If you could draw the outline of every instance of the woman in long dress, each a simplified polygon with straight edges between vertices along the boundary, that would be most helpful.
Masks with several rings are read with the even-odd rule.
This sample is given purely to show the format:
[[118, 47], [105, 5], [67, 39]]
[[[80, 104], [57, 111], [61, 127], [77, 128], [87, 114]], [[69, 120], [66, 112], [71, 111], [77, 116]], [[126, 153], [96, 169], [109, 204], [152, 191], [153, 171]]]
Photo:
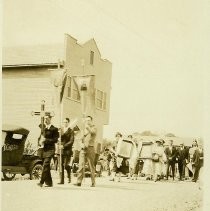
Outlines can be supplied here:
[[122, 134], [118, 132], [115, 136], [115, 140], [114, 141], [109, 149], [110, 152], [112, 156], [110, 163], [111, 178], [110, 181], [115, 181], [115, 178], [118, 173], [118, 181], [120, 181], [121, 173], [121, 167], [123, 159], [118, 157], [117, 156], [117, 148], [122, 140]]
[[158, 180], [160, 180], [162, 172], [163, 159], [164, 149], [163, 144], [162, 146], [162, 141], [160, 140], [156, 140], [156, 141], [153, 147], [152, 151], [152, 155], [153, 159], [152, 157], [153, 169], [153, 178], [155, 182]]

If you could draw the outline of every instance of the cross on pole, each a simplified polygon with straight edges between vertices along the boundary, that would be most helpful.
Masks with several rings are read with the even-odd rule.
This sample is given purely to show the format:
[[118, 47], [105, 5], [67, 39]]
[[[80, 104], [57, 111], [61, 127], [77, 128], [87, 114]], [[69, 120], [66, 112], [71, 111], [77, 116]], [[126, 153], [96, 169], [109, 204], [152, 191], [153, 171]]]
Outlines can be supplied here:
[[45, 111], [45, 102], [43, 99], [41, 102], [41, 110], [39, 111], [32, 111], [31, 114], [33, 116], [40, 116], [41, 118], [41, 135], [44, 135], [44, 118], [47, 114], [48, 115], [54, 116], [54, 112], [49, 112]]

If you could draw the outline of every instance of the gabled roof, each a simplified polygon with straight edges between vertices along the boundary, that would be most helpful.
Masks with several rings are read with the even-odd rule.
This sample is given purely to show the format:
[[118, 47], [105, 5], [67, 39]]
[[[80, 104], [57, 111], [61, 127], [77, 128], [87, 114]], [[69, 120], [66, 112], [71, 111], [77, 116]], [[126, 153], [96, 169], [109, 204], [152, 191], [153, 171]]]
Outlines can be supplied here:
[[2, 50], [2, 66], [15, 66], [15, 65], [19, 66], [24, 65], [22, 66], [31, 65], [38, 65], [53, 64], [58, 63], [58, 59], [63, 60], [64, 58], [64, 49], [63, 44], [50, 44], [46, 45], [27, 46], [7, 47], [3, 47]]
[[101, 60], [106, 61], [112, 63], [107, 59], [103, 59], [101, 56], [101, 54], [97, 44], [94, 38], [92, 38], [90, 39], [84, 43], [80, 45], [83, 46], [89, 43], [93, 43], [95, 46], [100, 56]]
[[96, 42], [94, 38], [92, 38], [90, 39], [81, 45], [85, 45], [89, 43], [93, 43], [95, 46], [101, 58], [101, 54], [98, 47]]

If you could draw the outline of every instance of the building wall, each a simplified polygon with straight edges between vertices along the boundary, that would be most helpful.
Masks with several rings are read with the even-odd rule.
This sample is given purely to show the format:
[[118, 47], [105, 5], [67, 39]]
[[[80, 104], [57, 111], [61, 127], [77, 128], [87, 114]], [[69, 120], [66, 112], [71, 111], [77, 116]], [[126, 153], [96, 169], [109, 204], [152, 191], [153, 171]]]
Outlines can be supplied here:
[[[67, 70], [69, 76], [86, 75], [95, 75], [95, 88], [104, 92], [106, 92], [106, 110], [95, 109], [95, 113], [93, 115], [94, 121], [96, 125], [98, 130], [97, 139], [98, 143], [102, 141], [103, 133], [103, 126], [109, 123], [109, 111], [110, 103], [111, 81], [111, 74], [112, 64], [108, 61], [102, 59], [100, 53], [94, 40], [92, 39], [81, 46], [77, 42], [77, 40], [70, 36], [66, 34], [65, 41], [66, 50], [65, 67]], [[69, 114], [69, 116], [73, 118], [75, 117], [82, 116], [81, 107], [81, 103], [73, 100], [71, 98], [65, 97], [64, 113]], [[90, 65], [90, 53], [92, 50], [94, 53], [94, 63]], [[66, 92], [65, 95], [66, 97]]]
[[46, 105], [46, 111], [54, 111], [54, 108], [52, 90], [49, 76], [49, 72], [47, 68], [12, 68], [7, 69], [3, 68], [2, 75], [2, 124], [14, 124], [19, 125], [26, 128], [30, 130], [30, 133], [28, 139], [35, 144], [37, 143], [37, 139], [40, 133], [40, 130], [38, 126], [40, 123], [40, 116], [32, 116], [31, 113], [33, 111], [40, 111], [41, 107], [41, 101], [45, 99]]

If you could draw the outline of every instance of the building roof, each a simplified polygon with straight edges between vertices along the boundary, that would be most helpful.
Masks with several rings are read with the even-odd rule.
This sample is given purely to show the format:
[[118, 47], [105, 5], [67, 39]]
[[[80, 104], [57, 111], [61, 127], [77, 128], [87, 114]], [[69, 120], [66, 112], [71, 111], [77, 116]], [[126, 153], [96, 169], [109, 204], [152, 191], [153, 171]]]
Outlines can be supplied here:
[[58, 63], [58, 60], [64, 60], [64, 48], [63, 44], [49, 44], [47, 45], [26, 46], [7, 47], [3, 47], [2, 50], [2, 66], [18, 66], [35, 65], [39, 65], [54, 64]]

